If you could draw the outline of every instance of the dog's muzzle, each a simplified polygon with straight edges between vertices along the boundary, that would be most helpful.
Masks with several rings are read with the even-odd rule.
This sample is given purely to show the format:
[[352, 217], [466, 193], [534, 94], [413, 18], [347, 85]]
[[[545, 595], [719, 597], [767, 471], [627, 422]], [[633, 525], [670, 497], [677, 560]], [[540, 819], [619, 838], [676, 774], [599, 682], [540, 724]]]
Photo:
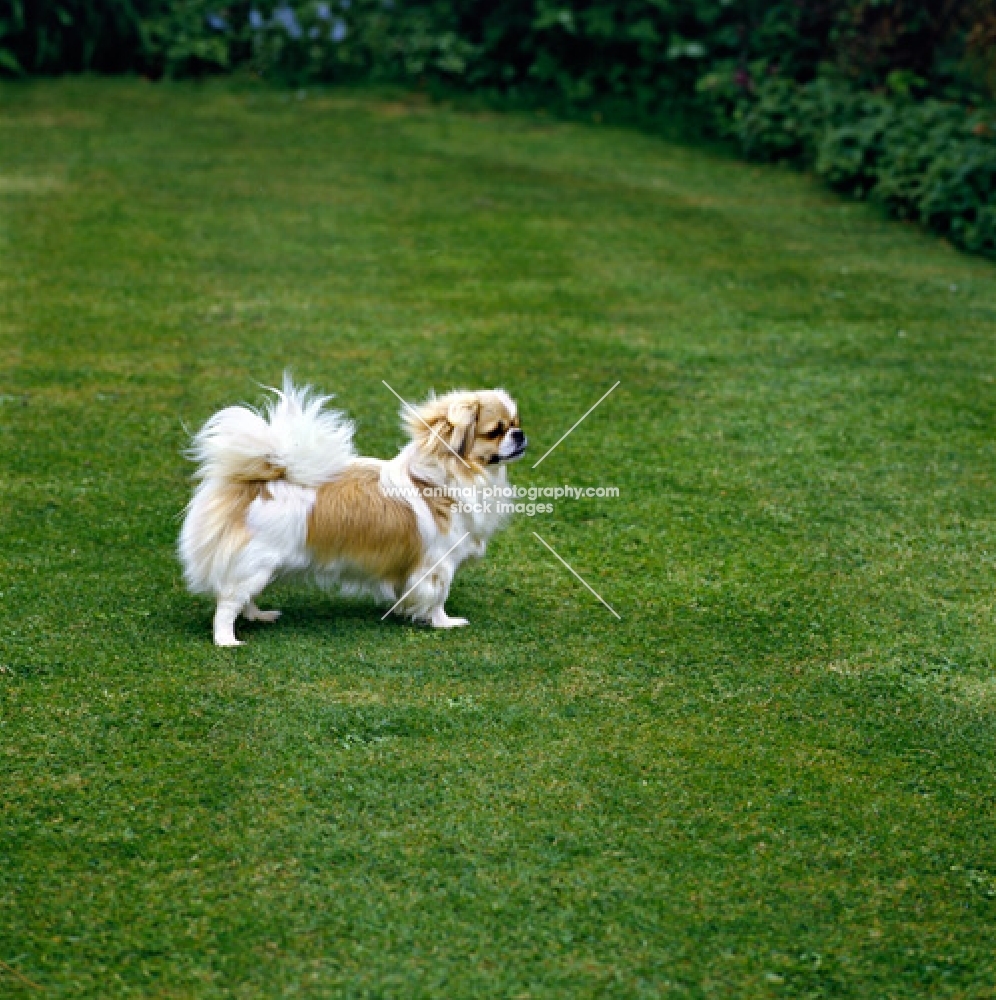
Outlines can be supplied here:
[[510, 454], [504, 455], [499, 453], [492, 457], [489, 464], [496, 464], [504, 462], [511, 462], [516, 460], [522, 456], [528, 445], [528, 440], [523, 432], [518, 429], [514, 429], [511, 433], [511, 440], [514, 449]]

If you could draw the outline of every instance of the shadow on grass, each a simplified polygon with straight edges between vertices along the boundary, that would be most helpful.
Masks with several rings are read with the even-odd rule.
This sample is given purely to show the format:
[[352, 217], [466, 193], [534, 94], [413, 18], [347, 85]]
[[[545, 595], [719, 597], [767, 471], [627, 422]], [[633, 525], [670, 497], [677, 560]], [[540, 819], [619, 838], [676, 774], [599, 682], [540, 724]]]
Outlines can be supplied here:
[[[255, 622], [239, 617], [236, 626], [237, 634], [243, 638], [265, 634], [277, 630], [284, 636], [320, 639], [330, 633], [362, 633], [384, 629], [423, 628], [392, 615], [382, 620], [385, 609], [370, 602], [353, 601], [331, 594], [302, 587], [298, 589], [285, 588], [264, 594], [258, 603], [263, 610], [280, 609], [281, 615], [276, 623]], [[211, 640], [213, 604], [205, 598], [192, 596], [168, 605], [158, 620], [159, 624], [179, 640]]]

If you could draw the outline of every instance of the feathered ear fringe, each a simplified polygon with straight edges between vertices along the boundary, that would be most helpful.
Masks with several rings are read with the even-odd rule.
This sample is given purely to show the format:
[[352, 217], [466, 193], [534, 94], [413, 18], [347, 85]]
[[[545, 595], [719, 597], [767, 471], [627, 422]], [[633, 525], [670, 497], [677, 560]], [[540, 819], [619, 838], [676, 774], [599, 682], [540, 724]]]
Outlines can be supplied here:
[[260, 481], [282, 478], [301, 486], [316, 487], [340, 474], [354, 457], [352, 441], [355, 426], [342, 412], [325, 408], [332, 396], [316, 395], [310, 386], [295, 387], [289, 373], [285, 373], [282, 390], [271, 389], [275, 397], [266, 403], [261, 412], [247, 406], [231, 406], [210, 418], [194, 438], [187, 456], [198, 463], [197, 478], [235, 482]]
[[466, 460], [466, 453], [472, 444], [479, 405], [476, 394], [463, 390], [454, 390], [439, 398], [431, 392], [426, 401], [418, 406], [404, 405], [400, 412], [402, 427], [420, 450], [441, 460], [459, 461], [466, 469], [473, 471], [474, 464]]

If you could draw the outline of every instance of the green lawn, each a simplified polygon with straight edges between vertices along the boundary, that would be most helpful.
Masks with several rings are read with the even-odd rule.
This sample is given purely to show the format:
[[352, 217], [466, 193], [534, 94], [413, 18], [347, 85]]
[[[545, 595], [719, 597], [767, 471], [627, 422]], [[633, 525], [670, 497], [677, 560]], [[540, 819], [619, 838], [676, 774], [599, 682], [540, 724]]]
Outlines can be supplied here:
[[[798, 176], [624, 131], [459, 111], [398, 94], [340, 91], [299, 96], [258, 87], [76, 80], [0, 86], [0, 597], [0, 997], [225, 997], [991, 997], [996, 995], [996, 445], [996, 269]], [[219, 405], [256, 398], [286, 367], [337, 396], [358, 420], [361, 451], [389, 457], [402, 441], [390, 384], [409, 399], [446, 388], [503, 385], [518, 397], [535, 460], [618, 379], [622, 385], [535, 471], [522, 462], [512, 476], [521, 485], [619, 486], [619, 499], [557, 500], [555, 513], [521, 518], [458, 578], [447, 609], [473, 623], [454, 633], [383, 621], [377, 608], [284, 584], [263, 598], [286, 612], [279, 624], [242, 626], [243, 649], [211, 646], [208, 603], [183, 592], [173, 548], [189, 486], [185, 436]], [[532, 536], [542, 535], [622, 616], [618, 622]]]

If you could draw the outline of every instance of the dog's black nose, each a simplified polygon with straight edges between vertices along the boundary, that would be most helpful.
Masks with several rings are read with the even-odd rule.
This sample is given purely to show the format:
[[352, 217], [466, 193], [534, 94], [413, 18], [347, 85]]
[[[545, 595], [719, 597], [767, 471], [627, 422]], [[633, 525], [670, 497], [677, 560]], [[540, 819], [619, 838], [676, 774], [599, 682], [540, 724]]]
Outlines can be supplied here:
[[516, 446], [520, 446], [524, 445], [526, 439], [524, 433], [519, 429], [517, 428], [513, 430], [513, 440]]

